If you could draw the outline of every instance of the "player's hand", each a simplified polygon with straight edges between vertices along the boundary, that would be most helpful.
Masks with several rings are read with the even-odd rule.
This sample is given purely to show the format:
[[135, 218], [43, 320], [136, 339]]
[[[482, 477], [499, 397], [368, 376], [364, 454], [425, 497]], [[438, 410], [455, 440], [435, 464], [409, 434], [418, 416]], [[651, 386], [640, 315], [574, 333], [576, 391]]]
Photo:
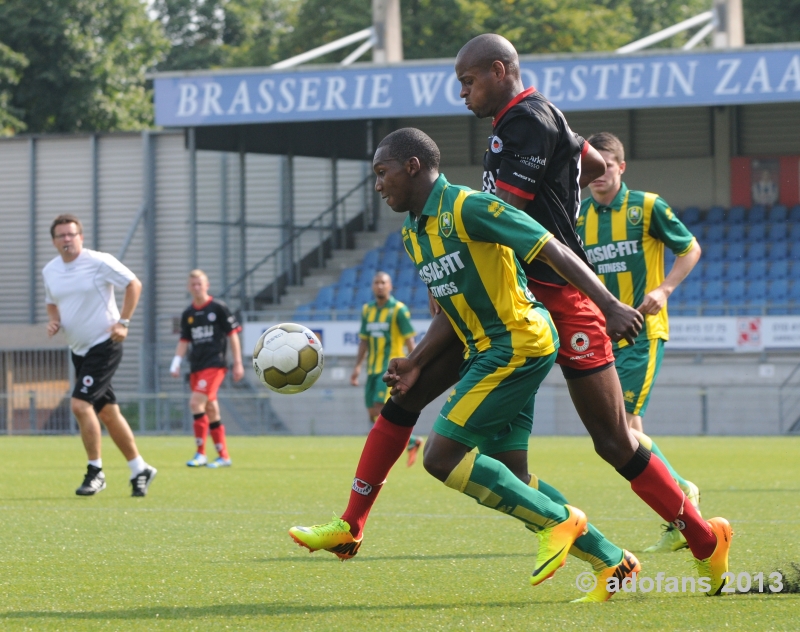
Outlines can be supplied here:
[[650, 315], [655, 315], [659, 313], [666, 303], [667, 299], [667, 295], [665, 291], [660, 288], [657, 288], [647, 294], [646, 294], [641, 304], [636, 308], [640, 313]]
[[435, 299], [429, 289], [428, 292], [429, 312], [431, 317], [435, 317], [439, 313], [441, 312], [441, 307]]
[[406, 358], [394, 358], [389, 361], [387, 370], [382, 378], [385, 383], [392, 387], [390, 395], [403, 395], [407, 393], [417, 381], [421, 372], [421, 368], [414, 362]]
[[49, 337], [54, 336], [59, 330], [61, 326], [59, 321], [49, 321], [47, 327], [47, 333]]
[[635, 340], [642, 328], [644, 319], [640, 312], [627, 305], [615, 300], [608, 309], [604, 311], [606, 318], [606, 331], [613, 341], [617, 342], [623, 339], [630, 344], [634, 344]]
[[111, 338], [113, 342], [121, 342], [125, 340], [128, 334], [128, 328], [116, 322], [111, 328]]
[[180, 369], [177, 370], [169, 372], [171, 376], [176, 378], [180, 377], [181, 371], [180, 373]]
[[350, 377], [350, 384], [355, 387], [359, 386], [359, 382], [360, 366], [357, 366], [353, 371]]
[[237, 362], [239, 363], [234, 363], [233, 368], [233, 372], [232, 376], [234, 382], [239, 382], [244, 376], [244, 368], [242, 362]]

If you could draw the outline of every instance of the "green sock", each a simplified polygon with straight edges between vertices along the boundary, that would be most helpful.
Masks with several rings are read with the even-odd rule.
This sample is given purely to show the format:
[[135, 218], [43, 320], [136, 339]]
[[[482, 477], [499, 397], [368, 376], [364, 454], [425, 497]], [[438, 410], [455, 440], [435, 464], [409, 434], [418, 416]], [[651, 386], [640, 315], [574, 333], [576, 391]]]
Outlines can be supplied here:
[[411, 434], [406, 449], [409, 450], [416, 445], [417, 437], [413, 434]]
[[475, 499], [479, 504], [510, 515], [520, 520], [532, 530], [537, 531], [554, 526], [568, 519], [569, 511], [561, 504], [555, 503], [542, 493], [519, 480], [504, 464], [486, 455], [470, 452], [451, 473], [444, 484]]
[[[577, 539], [570, 550], [570, 554], [591, 564], [595, 571], [600, 571], [611, 566], [615, 566], [621, 562], [624, 554], [623, 550], [612, 543], [595, 527], [590, 522], [588, 526], [588, 532]], [[558, 504], [568, 504], [567, 499], [558, 490], [547, 483], [532, 476], [531, 486], [534, 486], [534, 481], [538, 482], [537, 489]]]
[[[641, 444], [659, 457], [660, 460], [664, 463], [673, 479], [677, 482], [680, 487], [684, 489], [688, 488], [687, 481], [681, 477], [678, 473], [672, 466], [653, 440], [648, 436], [641, 432], [639, 439]], [[650, 445], [647, 445], [648, 441]]]

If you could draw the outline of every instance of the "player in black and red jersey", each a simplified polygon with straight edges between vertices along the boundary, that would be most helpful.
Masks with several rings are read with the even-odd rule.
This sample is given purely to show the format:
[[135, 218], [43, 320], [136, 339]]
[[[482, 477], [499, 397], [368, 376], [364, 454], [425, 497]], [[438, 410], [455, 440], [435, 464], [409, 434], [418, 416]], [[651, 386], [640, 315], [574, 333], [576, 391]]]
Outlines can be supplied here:
[[[174, 377], [180, 377], [180, 365], [190, 343], [192, 347], [190, 354], [190, 381], [191, 391], [190, 406], [194, 419], [194, 431], [197, 448], [196, 455], [186, 464], [191, 467], [207, 466], [213, 468], [231, 466], [231, 461], [226, 445], [224, 425], [221, 423], [217, 392], [227, 372], [226, 352], [229, 339], [233, 358], [233, 379], [238, 382], [244, 375], [239, 337], [240, 325], [225, 303], [214, 299], [208, 294], [209, 284], [207, 275], [201, 270], [192, 270], [189, 276], [188, 288], [194, 302], [183, 312], [180, 326], [181, 338], [177, 346], [170, 370]], [[206, 436], [210, 432], [219, 456], [215, 461], [208, 462], [205, 451]]]

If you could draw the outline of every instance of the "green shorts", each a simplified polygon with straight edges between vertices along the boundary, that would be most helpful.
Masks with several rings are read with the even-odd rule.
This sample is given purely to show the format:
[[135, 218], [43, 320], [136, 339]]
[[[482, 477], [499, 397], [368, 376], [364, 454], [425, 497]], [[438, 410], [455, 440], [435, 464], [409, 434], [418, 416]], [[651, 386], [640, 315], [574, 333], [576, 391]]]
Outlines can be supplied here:
[[372, 375], [368, 375], [365, 387], [365, 405], [367, 409], [377, 404], [383, 404], [389, 399], [390, 393], [390, 388], [382, 379], [383, 374], [376, 374]]
[[616, 368], [623, 391], [626, 411], [631, 414], [643, 417], [646, 411], [652, 390], [659, 372], [664, 352], [664, 340], [660, 339], [639, 340], [635, 345], [625, 346], [614, 351]]
[[549, 372], [556, 358], [557, 352], [541, 357], [528, 358], [490, 349], [466, 359], [460, 370], [460, 380], [455, 386], [433, 426], [435, 432], [472, 448], [477, 446], [481, 453], [490, 455], [512, 450], [527, 450], [532, 428], [535, 396], [541, 383]]

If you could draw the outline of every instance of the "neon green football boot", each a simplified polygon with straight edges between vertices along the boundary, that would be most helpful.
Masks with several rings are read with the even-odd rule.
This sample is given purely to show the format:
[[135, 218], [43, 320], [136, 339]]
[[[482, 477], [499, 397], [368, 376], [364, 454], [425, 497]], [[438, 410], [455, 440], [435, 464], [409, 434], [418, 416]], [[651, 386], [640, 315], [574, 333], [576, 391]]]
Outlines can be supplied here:
[[586, 516], [581, 510], [569, 505], [564, 505], [570, 514], [564, 522], [535, 533], [539, 540], [539, 546], [537, 554], [536, 565], [530, 579], [531, 585], [535, 586], [552, 577], [557, 570], [565, 565], [567, 556], [572, 545], [577, 538], [586, 533], [588, 520]]
[[355, 539], [350, 532], [350, 525], [345, 521], [335, 516], [329, 523], [309, 527], [297, 526], [290, 528], [289, 534], [297, 544], [306, 548], [311, 552], [323, 549], [333, 553], [343, 561], [356, 555], [361, 545], [362, 538]]

